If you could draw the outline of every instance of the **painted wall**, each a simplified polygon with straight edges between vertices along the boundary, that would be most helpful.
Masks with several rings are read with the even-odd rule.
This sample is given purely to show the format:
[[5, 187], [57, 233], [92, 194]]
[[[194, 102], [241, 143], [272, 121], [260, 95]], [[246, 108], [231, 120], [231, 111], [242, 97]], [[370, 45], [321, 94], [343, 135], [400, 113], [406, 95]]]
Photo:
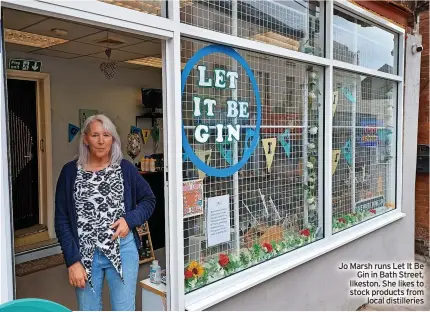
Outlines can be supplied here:
[[[136, 116], [145, 113], [141, 103], [141, 93], [140, 88], [161, 88], [162, 83], [161, 76], [161, 70], [154, 69], [142, 70], [120, 68], [113, 80], [109, 80], [99, 71], [99, 63], [86, 61], [70, 60], [12, 51], [7, 56], [14, 58], [29, 58], [43, 61], [42, 71], [50, 74], [51, 86], [53, 173], [54, 190], [62, 166], [76, 155], [78, 151], [79, 133], [72, 142], [68, 143], [68, 122], [79, 126], [79, 109], [96, 109], [105, 114], [115, 123], [121, 139], [125, 159], [132, 160], [126, 153], [127, 138], [131, 125], [136, 125]], [[136, 163], [144, 154], [151, 154], [155, 152], [153, 143], [151, 138], [146, 145], [142, 145], [141, 156], [135, 159]], [[147, 126], [151, 126], [150, 119]]]
[[409, 34], [406, 50], [407, 58], [406, 62], [404, 126], [403, 156], [404, 160], [403, 171], [402, 211], [406, 214], [406, 217], [326, 254], [293, 269], [222, 302], [207, 310], [223, 310], [227, 311], [240, 310], [300, 310], [336, 310], [353, 311], [366, 302], [362, 299], [349, 297], [349, 280], [354, 277], [354, 272], [340, 273], [338, 269], [340, 262], [399, 262], [414, 261], [414, 238], [415, 206], [414, 208], [417, 128], [410, 125], [417, 125], [418, 117], [418, 98], [415, 92], [419, 77], [419, 56], [411, 56], [411, 49], [412, 43], [420, 40]]

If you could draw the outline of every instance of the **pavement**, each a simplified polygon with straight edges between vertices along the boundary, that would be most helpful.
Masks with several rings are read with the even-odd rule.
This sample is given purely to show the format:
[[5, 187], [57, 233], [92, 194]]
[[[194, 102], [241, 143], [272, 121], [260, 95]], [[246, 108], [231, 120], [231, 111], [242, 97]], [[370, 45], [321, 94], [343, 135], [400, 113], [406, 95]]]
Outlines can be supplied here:
[[425, 257], [420, 255], [416, 255], [415, 261], [422, 263], [426, 265], [425, 272], [425, 282], [424, 290], [425, 296], [423, 305], [386, 305], [366, 304], [358, 308], [357, 311], [430, 311], [430, 257]]

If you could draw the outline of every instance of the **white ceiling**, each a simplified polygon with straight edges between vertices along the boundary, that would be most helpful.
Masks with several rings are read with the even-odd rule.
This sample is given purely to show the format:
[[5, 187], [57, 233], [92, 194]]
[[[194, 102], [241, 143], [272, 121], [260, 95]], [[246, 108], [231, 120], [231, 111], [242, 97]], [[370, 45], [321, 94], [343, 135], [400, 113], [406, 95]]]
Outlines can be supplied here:
[[[18, 51], [61, 58], [95, 62], [107, 61], [107, 57], [105, 51], [108, 47], [112, 49], [111, 56], [111, 60], [119, 61], [119, 66], [138, 69], [149, 69], [146, 67], [134, 64], [124, 63], [124, 61], [148, 56], [161, 57], [161, 44], [160, 40], [151, 38], [98, 27], [85, 25], [77, 23], [10, 9], [4, 9], [3, 14], [4, 28], [22, 31], [41, 35], [69, 40], [68, 42], [47, 48], [38, 48], [22, 45], [6, 43], [6, 51]], [[67, 35], [61, 36], [52, 31], [54, 29], [67, 30]], [[100, 41], [108, 39], [122, 42], [117, 44], [108, 44]]]

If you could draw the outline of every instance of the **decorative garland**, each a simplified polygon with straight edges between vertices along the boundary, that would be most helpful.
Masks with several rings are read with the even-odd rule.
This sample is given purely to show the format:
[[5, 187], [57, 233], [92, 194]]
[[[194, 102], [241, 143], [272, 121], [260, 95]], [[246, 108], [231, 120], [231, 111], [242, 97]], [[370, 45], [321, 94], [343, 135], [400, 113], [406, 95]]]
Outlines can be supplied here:
[[273, 241], [270, 243], [266, 242], [261, 245], [255, 244], [250, 248], [242, 248], [238, 254], [232, 253], [221, 253], [218, 257], [209, 259], [204, 263], [193, 261], [186, 266], [184, 274], [185, 282], [185, 292], [187, 293], [235, 273], [241, 271], [265, 261], [312, 242], [316, 240], [315, 229], [310, 227], [302, 230], [297, 233], [286, 233], [283, 240], [277, 243]]
[[[312, 66], [308, 71], [308, 140], [307, 144], [308, 154], [307, 166], [308, 176], [306, 183], [303, 184], [306, 194], [306, 198], [309, 210], [312, 211], [316, 210], [317, 204], [317, 198], [316, 194], [317, 188], [316, 186], [317, 182], [317, 175], [316, 170], [317, 160], [314, 155], [318, 150], [318, 139], [316, 136], [318, 132], [318, 108], [319, 104], [317, 101], [319, 93], [321, 94], [317, 87], [317, 73], [313, 71]], [[316, 109], [312, 109], [315, 104], [317, 104]]]
[[374, 209], [370, 209], [372, 210], [367, 210], [360, 212], [354, 213], [350, 213], [337, 218], [333, 218], [332, 223], [332, 229], [333, 233], [335, 233], [345, 229], [353, 226], [361, 222], [372, 218], [376, 215], [376, 210]]

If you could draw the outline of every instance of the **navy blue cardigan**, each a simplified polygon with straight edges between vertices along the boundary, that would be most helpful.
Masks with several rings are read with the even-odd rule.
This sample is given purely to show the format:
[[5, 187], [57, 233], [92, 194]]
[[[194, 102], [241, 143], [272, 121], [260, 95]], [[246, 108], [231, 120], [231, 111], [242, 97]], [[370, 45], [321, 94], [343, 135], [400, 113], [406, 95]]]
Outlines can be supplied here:
[[[56, 188], [55, 201], [55, 229], [65, 260], [67, 268], [81, 260], [79, 249], [79, 242], [77, 226], [77, 217], [74, 199], [74, 186], [77, 173], [77, 161], [75, 160], [68, 163], [63, 167], [58, 180]], [[125, 215], [123, 216], [134, 236], [136, 243], [139, 249], [140, 241], [139, 236], [136, 230], [136, 226], [142, 225], [147, 221], [154, 211], [156, 199], [149, 185], [139, 173], [134, 165], [130, 162], [122, 159], [121, 164], [124, 182], [124, 197]]]

